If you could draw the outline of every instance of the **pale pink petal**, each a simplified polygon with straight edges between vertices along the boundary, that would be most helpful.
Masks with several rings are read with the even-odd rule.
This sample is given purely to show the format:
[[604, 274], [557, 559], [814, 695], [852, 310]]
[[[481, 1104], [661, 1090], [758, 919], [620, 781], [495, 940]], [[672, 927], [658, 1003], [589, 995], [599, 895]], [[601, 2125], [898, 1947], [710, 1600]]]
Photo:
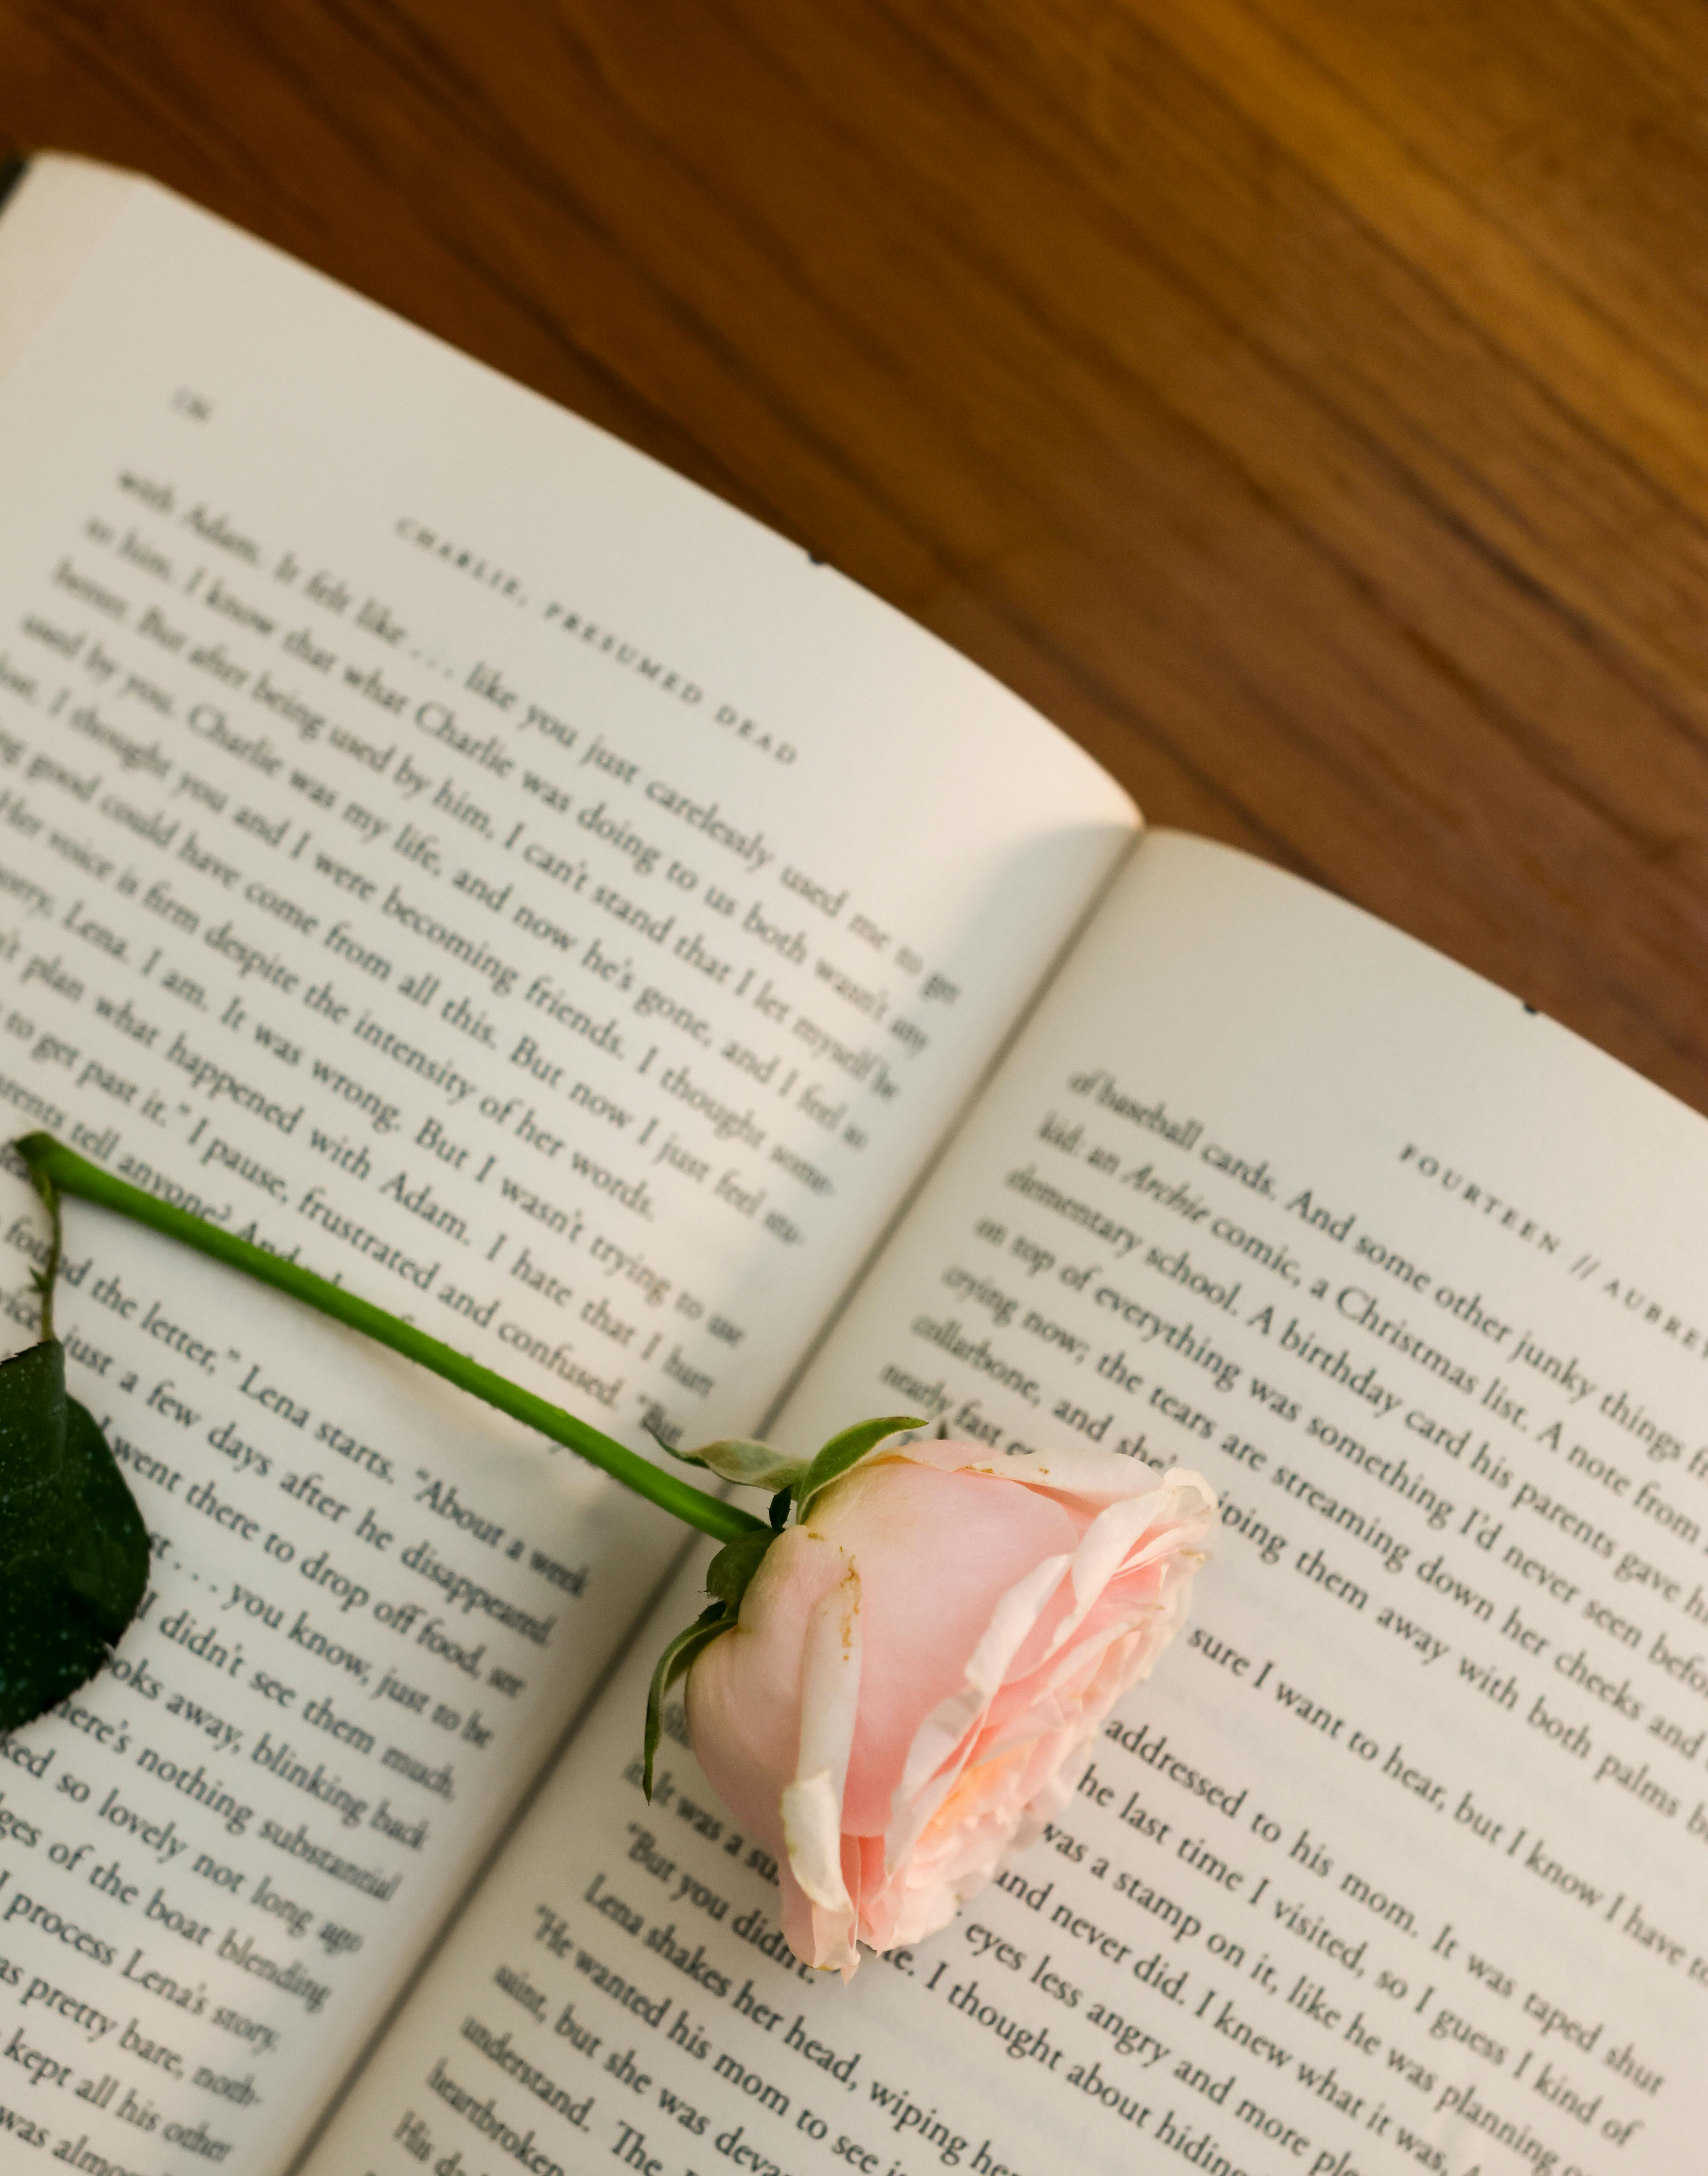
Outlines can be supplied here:
[[972, 1477], [881, 1460], [857, 1469], [813, 1507], [811, 1526], [846, 1552], [860, 1567], [868, 1635], [863, 1655], [862, 1711], [844, 1803], [845, 1824], [851, 1834], [879, 1834], [889, 1827], [893, 1802], [917, 1732], [927, 1714], [961, 1689], [967, 1665], [1003, 1596], [1044, 1559], [1069, 1553], [1078, 1542], [1080, 1525], [1047, 1495], [993, 1487]]
[[747, 1591], [737, 1627], [711, 1642], [694, 1662], [687, 1683], [686, 1705], [693, 1743], [708, 1780], [752, 1833], [775, 1854], [783, 1851], [780, 1798], [781, 1785], [797, 1773], [802, 1727], [801, 1662], [809, 1619], [820, 1600], [839, 1586], [849, 1569], [848, 1559], [835, 1545], [805, 1528], [788, 1528], [771, 1547]]
[[955, 1783], [955, 1755], [999, 1691], [1013, 1657], [1059, 1587], [1072, 1559], [1058, 1556], [1046, 1559], [999, 1598], [987, 1627], [966, 1665], [963, 1684], [928, 1714], [916, 1734], [892, 1803], [886, 1862], [893, 1866], [908, 1850]]
[[882, 1460], [900, 1459], [944, 1471], [976, 1472], [1052, 1493], [1071, 1496], [1093, 1511], [1182, 1477], [1203, 1485], [1199, 1477], [1184, 1469], [1171, 1469], [1167, 1475], [1140, 1461], [1093, 1449], [1058, 1449], [1045, 1452], [1009, 1451], [930, 1438], [886, 1447], [880, 1454]]
[[851, 1937], [857, 1913], [843, 1870], [842, 1802], [857, 1711], [861, 1668], [861, 1581], [851, 1564], [839, 1585], [818, 1602], [808, 1621], [802, 1659], [801, 1727], [795, 1776], [782, 1790], [781, 1804], [783, 1836], [789, 1864], [803, 1893], [813, 1906], [813, 1965], [851, 1974], [857, 1962]]

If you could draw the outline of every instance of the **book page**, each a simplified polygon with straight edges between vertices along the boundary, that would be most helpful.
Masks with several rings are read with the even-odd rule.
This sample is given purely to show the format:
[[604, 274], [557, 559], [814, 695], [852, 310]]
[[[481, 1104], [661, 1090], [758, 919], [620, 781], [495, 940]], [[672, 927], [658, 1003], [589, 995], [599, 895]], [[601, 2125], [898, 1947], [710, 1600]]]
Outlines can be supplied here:
[[[1132, 831], [1119, 792], [1025, 706], [828, 569], [602, 436], [155, 190], [121, 184], [124, 201], [19, 344], [0, 398], [0, 1112], [12, 1133], [44, 1126], [119, 1175], [345, 1282], [633, 1445], [750, 1432], [775, 1399]], [[0, 2123], [13, 2146], [93, 2169], [277, 2168], [683, 1542], [682, 1527], [431, 1378], [161, 1241], [72, 1204], [59, 1316], [73, 1389], [111, 1434], [155, 1537], [154, 1586], [112, 1668], [57, 1716], [0, 1744]], [[31, 1340], [45, 1218], [14, 1171], [0, 1202], [0, 1293], [18, 1346]], [[72, 178], [52, 163], [33, 171], [0, 220], [0, 297]]]
[[[1672, 2175], [1694, 2165], [1707, 2103], [1697, 2061], [1707, 2013], [1708, 1450], [1701, 1384], [1708, 1341], [1708, 1136], [1700, 1119], [1515, 1001], [1325, 895], [1220, 848], [1153, 834], [1134, 861], [777, 1430], [804, 1447], [857, 1414], [912, 1406], [965, 1439], [1029, 1449], [1077, 1442], [1204, 1471], [1223, 1496], [1224, 1535], [1195, 1591], [1191, 1629], [1079, 1761], [1069, 1810], [944, 1934], [840, 1982], [800, 1970], [781, 1946], [773, 1870], [704, 1788], [676, 1716], [651, 1808], [639, 1790], [639, 1653], [514, 1844], [315, 2173], [503, 2168], [627, 2166], [655, 2176], [862, 2168], [868, 2176], [1189, 2168], [1229, 2175]], [[694, 1607], [688, 1580], [652, 1629], [657, 1647]]]

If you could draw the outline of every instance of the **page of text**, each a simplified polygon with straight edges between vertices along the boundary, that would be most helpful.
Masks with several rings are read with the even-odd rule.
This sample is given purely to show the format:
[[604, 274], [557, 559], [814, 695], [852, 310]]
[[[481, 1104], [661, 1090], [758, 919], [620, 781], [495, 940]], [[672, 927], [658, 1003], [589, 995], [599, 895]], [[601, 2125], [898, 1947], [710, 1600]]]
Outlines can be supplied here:
[[[157, 192], [112, 181], [122, 203], [0, 386], [0, 1102], [13, 1132], [43, 1126], [121, 1176], [355, 1287], [635, 1446], [751, 1430], [789, 1374], [1131, 830], [1120, 795], [1024, 707], [825, 568], [610, 441]], [[129, 2176], [277, 2166], [680, 1545], [683, 1530], [500, 1418], [272, 1295], [73, 1204], [58, 1316], [73, 1390], [110, 1433], [155, 1539], [153, 1588], [111, 1669], [56, 1716], [0, 1744], [0, 2121], [8, 2152]], [[46, 1221], [14, 1170], [0, 1200], [0, 1303], [28, 1343]], [[35, 172], [0, 221], [0, 299], [7, 267], [68, 170]]]
[[[1669, 2176], [1694, 2164], [1706, 2103], [1696, 2061], [1708, 2016], [1708, 1447], [1701, 1385], [1708, 1354], [1708, 1138], [1699, 1119], [1509, 998], [1319, 894], [1218, 848], [1150, 837], [781, 1423], [802, 1446], [862, 1412], [912, 1408], [964, 1439], [1031, 1449], [1075, 1441], [1205, 1472], [1222, 1496], [1224, 1535], [1195, 1591], [1191, 1628], [1087, 1751], [1069, 1810], [942, 1935], [838, 1983], [797, 1968], [781, 1942], [774, 1871], [705, 1790], [677, 1713], [650, 1809], [635, 1763], [644, 1663], [608, 1695], [317, 2171], [502, 2168], [622, 2165], [658, 2176], [860, 2168], [873, 2176], [1188, 2168], [1221, 2175]], [[687, 1579], [647, 1644], [690, 1619]]]

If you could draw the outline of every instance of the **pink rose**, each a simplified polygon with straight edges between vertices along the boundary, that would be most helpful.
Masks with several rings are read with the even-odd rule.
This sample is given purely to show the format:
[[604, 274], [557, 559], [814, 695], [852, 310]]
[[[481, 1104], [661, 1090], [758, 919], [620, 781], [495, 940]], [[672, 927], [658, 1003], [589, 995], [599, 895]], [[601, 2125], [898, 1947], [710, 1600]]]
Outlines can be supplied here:
[[689, 1673], [686, 1704], [694, 1748], [712, 1786], [780, 1861], [786, 1935], [802, 1961], [852, 1976], [860, 1940], [879, 1950], [934, 1933], [1069, 1801], [1074, 1760], [1122, 1693], [1144, 1676], [1183, 1621], [1188, 1587], [1216, 1526], [1216, 1497], [1201, 1477], [1095, 1450], [1009, 1456], [966, 1444], [922, 1439], [868, 1458], [812, 1499], [805, 1522], [788, 1527], [770, 1548], [742, 1597], [737, 1624], [703, 1649]]

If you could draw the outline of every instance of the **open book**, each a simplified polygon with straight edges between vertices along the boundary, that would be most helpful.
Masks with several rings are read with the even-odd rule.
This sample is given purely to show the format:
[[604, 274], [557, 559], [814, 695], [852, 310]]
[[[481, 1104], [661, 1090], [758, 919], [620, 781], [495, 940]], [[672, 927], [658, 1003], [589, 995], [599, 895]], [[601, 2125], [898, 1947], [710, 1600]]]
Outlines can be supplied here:
[[[123, 1458], [156, 1551], [144, 1616], [86, 1691], [0, 1746], [0, 2153], [5, 2170], [432, 2176], [1103, 2171], [1678, 2176], [1700, 2151], [1708, 2005], [1708, 1131], [1696, 1117], [1509, 997], [1319, 892], [1217, 846], [1141, 829], [1118, 787], [1025, 704], [832, 571], [611, 440], [145, 183], [55, 160], [29, 170], [0, 218], [0, 1111], [409, 1315], [634, 1444], [760, 1431], [802, 1449], [864, 1414], [909, 1410], [992, 1445], [1085, 1443], [1208, 1474], [1225, 1526], [1186, 1640], [1112, 1720], [1047, 1837], [934, 1940], [825, 1982], [786, 1953], [773, 1865], [704, 1790], [673, 1709], [651, 1806], [639, 1789], [642, 1690], [655, 1651], [694, 1613], [704, 1558], [670, 1521], [520, 1429], [274, 1296], [73, 1204], [60, 1314], [73, 1383]], [[14, 1171], [0, 1216], [0, 1292], [26, 1343], [44, 1220]]]

